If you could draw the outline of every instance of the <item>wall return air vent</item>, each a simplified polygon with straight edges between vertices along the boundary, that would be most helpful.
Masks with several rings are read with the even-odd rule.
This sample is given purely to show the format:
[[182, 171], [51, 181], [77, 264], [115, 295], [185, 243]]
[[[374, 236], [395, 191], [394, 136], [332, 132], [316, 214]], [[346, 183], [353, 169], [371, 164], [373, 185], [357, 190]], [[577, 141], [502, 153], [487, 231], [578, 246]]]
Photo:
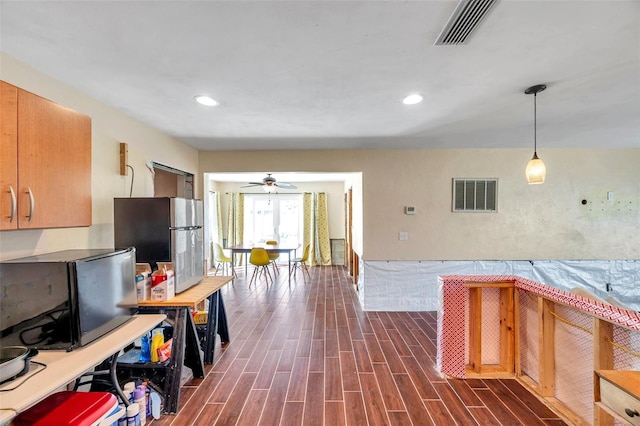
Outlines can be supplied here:
[[497, 179], [461, 179], [453, 178], [453, 203], [452, 210], [455, 212], [497, 212]]
[[461, 45], [466, 44], [466, 42], [474, 31], [483, 20], [498, 0], [460, 0], [453, 13], [440, 33], [434, 44], [437, 45]]

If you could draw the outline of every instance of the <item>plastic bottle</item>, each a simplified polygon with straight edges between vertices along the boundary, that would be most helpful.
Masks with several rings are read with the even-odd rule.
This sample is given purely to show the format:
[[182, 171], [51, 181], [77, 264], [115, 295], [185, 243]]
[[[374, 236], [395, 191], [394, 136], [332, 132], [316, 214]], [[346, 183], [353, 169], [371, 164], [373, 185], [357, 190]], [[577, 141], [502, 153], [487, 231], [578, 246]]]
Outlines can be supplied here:
[[140, 425], [142, 426], [146, 424], [146, 391], [145, 386], [139, 385], [133, 393], [133, 404], [138, 404], [139, 408]]
[[127, 407], [126, 413], [127, 419], [127, 426], [140, 426], [139, 404], [132, 404]]
[[135, 382], [128, 382], [124, 385], [123, 390], [123, 392], [127, 398], [129, 402], [133, 402], [133, 393], [136, 388], [136, 386]]
[[153, 330], [150, 353], [151, 362], [158, 362], [159, 360], [158, 350], [164, 343], [164, 332], [162, 328], [158, 328]]
[[151, 406], [151, 414], [154, 419], [159, 419], [163, 408], [163, 404], [162, 399], [158, 393], [153, 391], [150, 393], [150, 397], [149, 401]]
[[125, 410], [121, 417], [118, 420], [117, 425], [120, 426], [126, 426], [127, 424], [126, 408], [125, 407], [123, 403], [119, 404], [119, 409], [123, 409], [124, 408]]
[[141, 337], [141, 349], [140, 353], [139, 362], [143, 363], [147, 363], [151, 361], [150, 340], [150, 333], [147, 333]]
[[150, 399], [151, 390], [150, 387], [146, 381], [141, 384], [145, 387], [145, 394], [146, 412], [146, 416], [147, 418], [151, 416], [152, 415]]

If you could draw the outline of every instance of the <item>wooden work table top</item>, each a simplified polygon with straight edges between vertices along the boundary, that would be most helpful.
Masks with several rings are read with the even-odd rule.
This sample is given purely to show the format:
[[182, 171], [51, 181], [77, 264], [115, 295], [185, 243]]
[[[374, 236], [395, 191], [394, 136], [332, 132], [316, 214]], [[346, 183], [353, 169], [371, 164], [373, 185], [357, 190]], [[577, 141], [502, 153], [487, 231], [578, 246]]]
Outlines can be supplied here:
[[201, 282], [185, 291], [178, 294], [166, 301], [157, 301], [147, 300], [143, 302], [138, 302], [138, 305], [142, 307], [148, 306], [153, 307], [191, 307], [195, 309], [198, 304], [214, 293], [228, 283], [233, 280], [233, 276], [206, 276]]

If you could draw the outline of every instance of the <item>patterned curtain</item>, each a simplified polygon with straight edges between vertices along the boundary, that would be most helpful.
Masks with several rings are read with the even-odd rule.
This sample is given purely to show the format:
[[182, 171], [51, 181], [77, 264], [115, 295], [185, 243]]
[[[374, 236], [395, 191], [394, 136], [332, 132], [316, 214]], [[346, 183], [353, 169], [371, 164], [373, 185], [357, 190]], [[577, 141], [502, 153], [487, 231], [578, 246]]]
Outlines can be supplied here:
[[311, 243], [311, 247], [309, 259], [311, 265], [331, 265], [331, 253], [328, 222], [328, 215], [326, 193], [305, 193], [303, 196], [303, 212], [304, 216], [303, 229], [303, 248], [307, 244]]
[[331, 250], [329, 234], [328, 217], [327, 200], [326, 193], [322, 192], [314, 194], [315, 214], [315, 219], [314, 223], [315, 227], [315, 245], [314, 256], [316, 264], [327, 265], [331, 265]]
[[[244, 215], [244, 193], [229, 193], [228, 195], [229, 199], [227, 217], [227, 226], [228, 224], [226, 246], [229, 247], [235, 245], [239, 245], [243, 243]], [[241, 255], [239, 261], [237, 264], [242, 266], [242, 257]]]
[[215, 205], [216, 213], [217, 233], [218, 243], [223, 247], [223, 228], [221, 208], [221, 196], [220, 192], [216, 191], [215, 194]]
[[313, 193], [303, 193], [303, 233], [302, 250], [307, 244], [311, 244], [311, 249], [309, 259], [311, 265], [315, 264], [313, 260], [315, 258], [311, 255], [314, 249], [313, 244], [314, 239], [312, 222], [314, 210], [313, 205]]

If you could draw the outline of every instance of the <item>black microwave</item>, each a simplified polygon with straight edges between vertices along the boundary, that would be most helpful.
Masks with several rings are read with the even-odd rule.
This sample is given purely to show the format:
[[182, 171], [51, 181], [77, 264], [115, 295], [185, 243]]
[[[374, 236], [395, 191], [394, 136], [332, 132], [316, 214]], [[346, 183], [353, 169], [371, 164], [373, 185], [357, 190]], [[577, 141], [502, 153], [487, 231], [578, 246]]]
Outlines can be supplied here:
[[4, 346], [17, 345], [40, 349], [58, 349], [71, 350], [76, 347], [86, 345], [128, 321], [137, 309], [137, 301], [135, 281], [135, 248], [118, 250], [108, 249], [91, 249], [69, 250], [32, 256], [0, 262], [0, 344]]

